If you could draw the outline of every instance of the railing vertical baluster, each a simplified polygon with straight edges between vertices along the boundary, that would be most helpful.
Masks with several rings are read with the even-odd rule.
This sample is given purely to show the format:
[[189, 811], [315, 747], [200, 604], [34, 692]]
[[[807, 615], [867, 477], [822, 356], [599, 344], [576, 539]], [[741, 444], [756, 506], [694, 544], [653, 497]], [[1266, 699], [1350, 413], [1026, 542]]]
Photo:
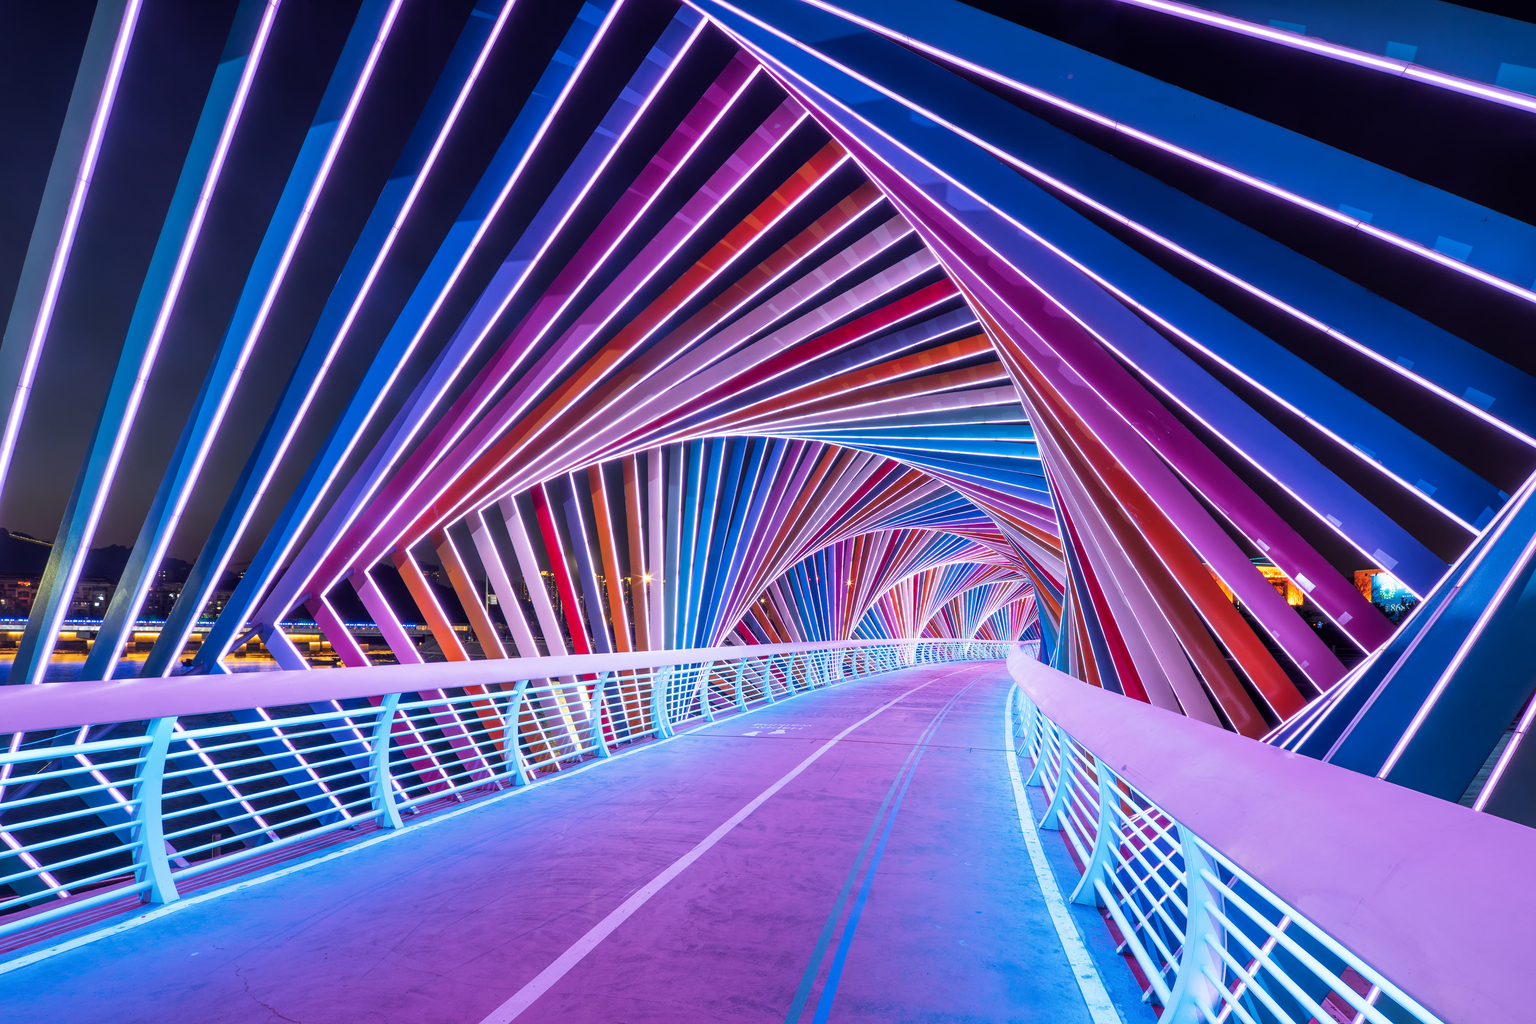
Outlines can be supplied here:
[[134, 818], [134, 839], [138, 843], [134, 856], [137, 880], [150, 882], [142, 897], [144, 902], [160, 904], [177, 900], [179, 895], [171, 873], [164, 835], [163, 786], [168, 750], [176, 722], [176, 717], [150, 719], [147, 730], [148, 750], [133, 790]]
[[516, 684], [508, 709], [506, 720], [508, 743], [514, 773], [513, 786], [525, 786], [530, 782], [521, 749], [521, 729], [520, 718], [529, 680], [519, 680]]
[[1022, 698], [1018, 701], [1019, 713], [1025, 719], [1023, 732], [1024, 738], [1022, 749], [1033, 759], [1035, 755], [1035, 746], [1039, 736], [1039, 722], [1041, 717], [1033, 702], [1019, 690], [1017, 695]]
[[373, 808], [376, 814], [376, 821], [379, 827], [395, 829], [403, 827], [403, 823], [394, 795], [393, 779], [390, 773], [390, 748], [393, 725], [400, 696], [399, 692], [384, 696], [379, 707], [379, 716], [373, 731], [370, 764]]
[[669, 709], [667, 704], [668, 690], [672, 670], [670, 666], [652, 668], [650, 676], [653, 694], [653, 718], [657, 739], [666, 738], [674, 735]]
[[708, 723], [716, 721], [716, 717], [710, 704], [711, 682], [715, 662], [711, 661], [705, 664], [702, 670], [698, 687], [700, 695], [702, 715]]
[[595, 745], [598, 758], [609, 758], [612, 753], [603, 730], [603, 718], [606, 707], [606, 695], [609, 683], [614, 673], [601, 673], [597, 682], [594, 695], [590, 743]]
[[743, 683], [748, 661], [744, 656], [738, 663], [734, 684], [735, 696], [738, 707], [745, 709], [747, 705]]
[[[1070, 741], [1053, 722], [1050, 727], [1055, 736], [1059, 758], [1059, 768], [1050, 800], [1038, 827], [1049, 829], [1057, 829], [1061, 828], [1059, 818], [1069, 793], [1071, 781], [1069, 775], [1071, 768], [1068, 759], [1068, 750], [1067, 745]], [[1040, 763], [1046, 762], [1043, 755]]]
[[1222, 1001], [1210, 977], [1222, 978], [1224, 965], [1215, 947], [1223, 943], [1223, 931], [1220, 922], [1212, 916], [1206, 904], [1220, 902], [1220, 894], [1214, 892], [1204, 877], [1203, 871], [1214, 872], [1214, 867], [1195, 838], [1183, 824], [1177, 824], [1184, 865], [1185, 896], [1188, 909], [1183, 947], [1179, 954], [1176, 977], [1161, 1020], [1176, 1024], [1195, 1024], [1213, 1016]]
[[1103, 880], [1106, 872], [1110, 870], [1120, 843], [1117, 813], [1121, 794], [1115, 784], [1113, 774], [1099, 757], [1094, 755], [1094, 768], [1098, 786], [1098, 821], [1093, 848], [1081, 878], [1070, 897], [1070, 903], [1098, 906], [1099, 898], [1094, 882]]
[[[1049, 740], [1053, 733], [1054, 726], [1036, 708], [1033, 712], [1032, 725], [1034, 732], [1031, 745], [1027, 745], [1025, 749], [1033, 752], [1034, 763], [1025, 781], [1024, 785], [1044, 785]], [[1033, 750], [1034, 746], [1038, 746], [1038, 750]]]

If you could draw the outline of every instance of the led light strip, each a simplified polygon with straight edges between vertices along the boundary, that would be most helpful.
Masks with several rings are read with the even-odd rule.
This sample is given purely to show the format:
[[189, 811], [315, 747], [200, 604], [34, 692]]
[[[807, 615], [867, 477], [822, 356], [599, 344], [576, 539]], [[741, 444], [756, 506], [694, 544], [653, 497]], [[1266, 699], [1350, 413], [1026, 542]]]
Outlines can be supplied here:
[[[56, 582], [36, 638], [41, 654], [22, 666], [23, 678], [12, 682], [40, 683], [84, 564], [78, 550], [89, 546], [104, 508], [154, 363], [174, 309], [210, 205], [263, 54], [281, 0], [268, 0], [220, 133], [155, 320], [115, 428], [112, 442], [96, 480], [87, 483], [90, 503], [77, 537], [66, 538], [76, 556], [67, 559], [64, 578]], [[117, 392], [120, 377], [115, 372], [111, 391]], [[95, 462], [94, 442], [87, 466]], [[72, 524], [66, 519], [65, 529], [70, 531]]]
[[[289, 237], [211, 413], [200, 400], [194, 415], [200, 441], [189, 463], [178, 459], [171, 510], [156, 530], [155, 539], [144, 562], [150, 568], [159, 565], [179, 523], [252, 354], [324, 188], [392, 30], [404, 0], [391, 0], [340, 118], [332, 130], [332, 136]], [[124, 618], [129, 625], [135, 620], [154, 580], [150, 571], [142, 573]], [[110, 679], [121, 655], [121, 637], [111, 645], [101, 677]], [[297, 427], [297, 418], [288, 425], [289, 436]], [[312, 382], [310, 395], [319, 382]], [[110, 477], [101, 486], [110, 487]], [[226, 353], [221, 350], [219, 362]]]
[[[500, 13], [414, 179], [411, 187], [340, 326], [330, 341], [321, 364], [310, 377], [309, 384], [266, 460], [262, 475], [208, 578], [211, 582], [220, 579], [279, 469], [283, 458], [296, 435], [367, 298], [445, 145], [517, 1], [507, 0]], [[194, 626], [190, 623], [177, 646], [183, 647]]]
[[128, 0], [125, 6], [102, 89], [90, 127], [85, 148], [69, 201], [62, 231], [54, 253], [38, 314], [29, 338], [21, 371], [0, 443], [0, 491], [4, 487], [41, 355], [49, 330], [99, 156], [105, 131], [116, 96], [143, 0]]
[[[378, 545], [380, 533], [409, 500], [430, 504], [457, 480], [456, 476], [443, 483], [441, 468], [451, 456], [461, 467], [475, 461], [499, 440], [501, 434], [478, 420], [522, 360], [518, 360], [495, 382], [497, 386], [480, 388], [475, 407], [458, 417], [455, 430], [432, 451], [431, 458], [357, 546], [357, 564], [371, 564], [379, 555], [369, 547]], [[703, 149], [760, 73], [754, 69], [653, 191], [640, 209], [634, 212], [624, 234], [615, 237], [605, 251], [592, 261], [582, 279], [569, 288], [558, 310], [549, 312], [545, 323], [532, 338], [517, 338], [519, 344], [530, 350], [539, 344], [555, 321], [555, 315], [575, 301], [584, 286], [606, 267], [608, 259], [630, 236], [646, 210], [650, 209], [677, 175], [687, 169], [693, 156]], [[651, 272], [638, 281], [620, 301], [606, 296], [611, 311], [597, 324], [586, 335], [598, 334], [621, 313], [626, 303], [643, 289], [670, 257], [685, 246], [709, 221], [705, 215], [671, 247], [670, 251], [659, 256]], [[536, 401], [540, 390], [530, 387], [501, 401], [495, 415], [497, 422], [511, 422], [521, 418]], [[583, 345], [566, 343], [562, 355], [537, 367], [541, 379], [555, 380], [580, 356]], [[758, 163], [769, 158], [808, 116], [802, 113], [760, 157]], [[742, 172], [729, 190], [716, 197], [711, 209], [720, 208], [749, 178]], [[438, 477], [439, 492], [423, 500], [416, 492], [427, 484], [430, 474]], [[447, 520], [440, 520], [401, 543], [411, 545]], [[468, 452], [454, 450], [462, 439], [471, 447]], [[502, 464], [515, 458], [520, 448], [506, 454]], [[571, 327], [559, 341], [564, 342], [576, 327]]]
[[[1536, 114], [1536, 97], [1436, 71], [1414, 63], [1368, 53], [1298, 33], [1261, 25], [1226, 15], [1166, 0], [1115, 0], [1121, 3], [1146, 9], [1323, 56], [1397, 77], [1405, 78]], [[833, 9], [821, 0], [805, 0], [826, 9]]]
[[[952, 183], [953, 187], [963, 190], [979, 204], [990, 210], [1022, 233], [1028, 236], [1095, 280], [1100, 281], [1089, 269], [1080, 265], [1065, 253], [1056, 248], [1022, 224], [1016, 221], [1003, 211], [954, 180], [903, 144], [875, 126], [869, 124], [851, 111], [847, 111], [849, 115], [854, 117], [883, 138], [891, 145], [897, 148], [919, 163], [928, 168], [935, 174], [947, 181]], [[1342, 532], [1339, 527], [1335, 525], [1298, 496], [1289, 486], [1278, 479], [1266, 468], [1254, 462], [1257, 468], [1289, 493], [1304, 507], [1310, 511], [1329, 528], [1362, 554], [1367, 560], [1374, 561], [1374, 555], [1365, 551], [1361, 545]], [[954, 221], [955, 228], [971, 239], [979, 247], [991, 253], [999, 260], [1008, 263], [1007, 259], [984, 239], [977, 234], [961, 221]], [[1084, 330], [1097, 339], [1110, 351], [1116, 351], [1115, 347], [1086, 324], [1071, 311], [1057, 303], [1057, 305], [1067, 317], [1078, 323]], [[1123, 420], [1134, 430], [1134, 425], [1113, 405], [1108, 402], [1103, 395], [1099, 393], [1098, 397], [1105, 403], [1106, 407]], [[1223, 436], [1224, 440], [1251, 462], [1255, 461], [1244, 452], [1242, 448], [1225, 438], [1220, 431], [1215, 431], [1219, 436]], [[846, 111], [846, 106], [828, 96], [828, 100]], [[1005, 308], [1011, 308], [1008, 303], [998, 298]], [[1322, 609], [1331, 620], [1333, 615], [1326, 609]], [[862, 80], [856, 73], [847, 72], [857, 79]], [[869, 83], [871, 88], [879, 88], [876, 84]], [[905, 204], [897, 202], [898, 209]], [[1346, 635], [1351, 635], [1347, 630], [1343, 630]], [[1099, 282], [1107, 286], [1108, 282]], [[1043, 288], [1042, 293], [1048, 294]], [[764, 55], [765, 60], [770, 58]]]
[[[1536, 438], [1501, 420], [1444, 387], [1421, 376], [1339, 330], [1185, 248], [1005, 150], [952, 124], [945, 118], [798, 43], [808, 53], [962, 137], [995, 156], [1195, 264], [1292, 317], [1346, 345], [1377, 364], [1426, 389], [1528, 445], [1536, 447]], [[1263, 179], [1239, 171], [1144, 132], [934, 46], [834, 7], [823, 0], [804, 0], [845, 19], [1004, 86], [1189, 161], [1300, 206], [1349, 227], [1355, 228], [1457, 271], [1465, 273], [1526, 300], [1536, 302], [1536, 293], [1500, 279], [1433, 250], [1290, 192]], [[1079, 268], [1128, 302], [1128, 296], [1081, 265]], [[1290, 409], [1292, 405], [1244, 373], [1243, 377]], [[1305, 38], [1273, 29], [1278, 36]], [[1139, 3], [1143, 0], [1116, 0], [1123, 3]], [[1159, 323], [1172, 327], [1153, 313]], [[1198, 345], [1180, 331], [1180, 336]]]

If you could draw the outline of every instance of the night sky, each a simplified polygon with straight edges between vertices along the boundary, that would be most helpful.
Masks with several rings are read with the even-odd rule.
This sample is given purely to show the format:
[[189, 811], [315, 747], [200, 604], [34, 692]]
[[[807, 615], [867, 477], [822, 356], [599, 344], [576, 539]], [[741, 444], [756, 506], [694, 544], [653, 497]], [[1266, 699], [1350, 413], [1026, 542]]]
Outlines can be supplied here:
[[[52, 540], [96, 424], [154, 246], [238, 4], [229, 0], [147, 0], [142, 13], [0, 508], [0, 526]], [[356, 0], [289, 1], [280, 12], [94, 543], [132, 545], [240, 293], [241, 287], [358, 8]], [[334, 282], [472, 7], [468, 0], [434, 0], [405, 7], [272, 313], [169, 554], [192, 561], [279, 398]], [[0, 294], [13, 295], [95, 5], [62, 3], [6, 5], [0, 37], [0, 91], [9, 98], [0, 111], [0, 129], [11, 142], [0, 156]], [[355, 386], [407, 291], [400, 283], [377, 289], [288, 456], [236, 560], [253, 550]], [[395, 255], [401, 265], [428, 260], [456, 208], [441, 203], [432, 224], [402, 236]], [[444, 161], [440, 193], [472, 187], [481, 167]], [[447, 337], [427, 338], [423, 360]]]

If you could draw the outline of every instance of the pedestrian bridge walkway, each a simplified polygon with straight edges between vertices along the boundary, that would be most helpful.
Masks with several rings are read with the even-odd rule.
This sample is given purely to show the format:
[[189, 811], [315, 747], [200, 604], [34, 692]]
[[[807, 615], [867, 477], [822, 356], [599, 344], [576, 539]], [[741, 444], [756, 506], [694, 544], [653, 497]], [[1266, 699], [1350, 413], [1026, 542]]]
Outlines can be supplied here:
[[[8, 1020], [130, 1022], [424, 1022], [959, 1021], [1113, 1022], [1106, 995], [1125, 1022], [1155, 1019], [1096, 908], [1062, 905], [1078, 874], [1062, 843], [1049, 832], [1042, 847], [1058, 876], [1043, 894], [1022, 829], [1004, 737], [1009, 674], [1001, 662], [972, 662], [898, 670], [737, 714], [540, 785], [519, 788], [288, 868], [279, 876], [145, 921], [0, 977], [0, 1000]], [[1066, 920], [1075, 967], [1053, 920], [1051, 899]]]
[[1089, 687], [1039, 663], [1030, 649], [954, 641], [873, 641], [640, 653], [9, 688], [0, 692], [0, 721], [12, 730], [0, 764], [0, 1020], [35, 1022], [416, 1022], [965, 1021], [1423, 1024], [1527, 1022], [1536, 831]]

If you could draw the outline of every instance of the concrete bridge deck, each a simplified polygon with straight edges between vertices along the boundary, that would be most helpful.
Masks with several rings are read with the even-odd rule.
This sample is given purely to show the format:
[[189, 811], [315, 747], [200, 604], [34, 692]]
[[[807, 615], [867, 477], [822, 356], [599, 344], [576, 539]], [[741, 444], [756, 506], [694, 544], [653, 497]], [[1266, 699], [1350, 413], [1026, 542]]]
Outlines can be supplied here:
[[[9, 1021], [174, 1022], [401, 1022], [564, 1021], [627, 1024], [703, 1021], [1103, 1022], [1115, 1011], [1090, 1011], [1077, 975], [1097, 973], [1124, 1022], [1154, 1019], [1095, 910], [1066, 906], [1091, 962], [1071, 966], [1026, 848], [1003, 744], [1008, 674], [999, 663], [916, 668], [834, 687], [716, 723], [575, 774], [415, 823], [398, 834], [116, 932], [0, 977], [0, 1016]], [[1043, 847], [1065, 892], [1077, 877], [1058, 838], [1045, 832]]]

